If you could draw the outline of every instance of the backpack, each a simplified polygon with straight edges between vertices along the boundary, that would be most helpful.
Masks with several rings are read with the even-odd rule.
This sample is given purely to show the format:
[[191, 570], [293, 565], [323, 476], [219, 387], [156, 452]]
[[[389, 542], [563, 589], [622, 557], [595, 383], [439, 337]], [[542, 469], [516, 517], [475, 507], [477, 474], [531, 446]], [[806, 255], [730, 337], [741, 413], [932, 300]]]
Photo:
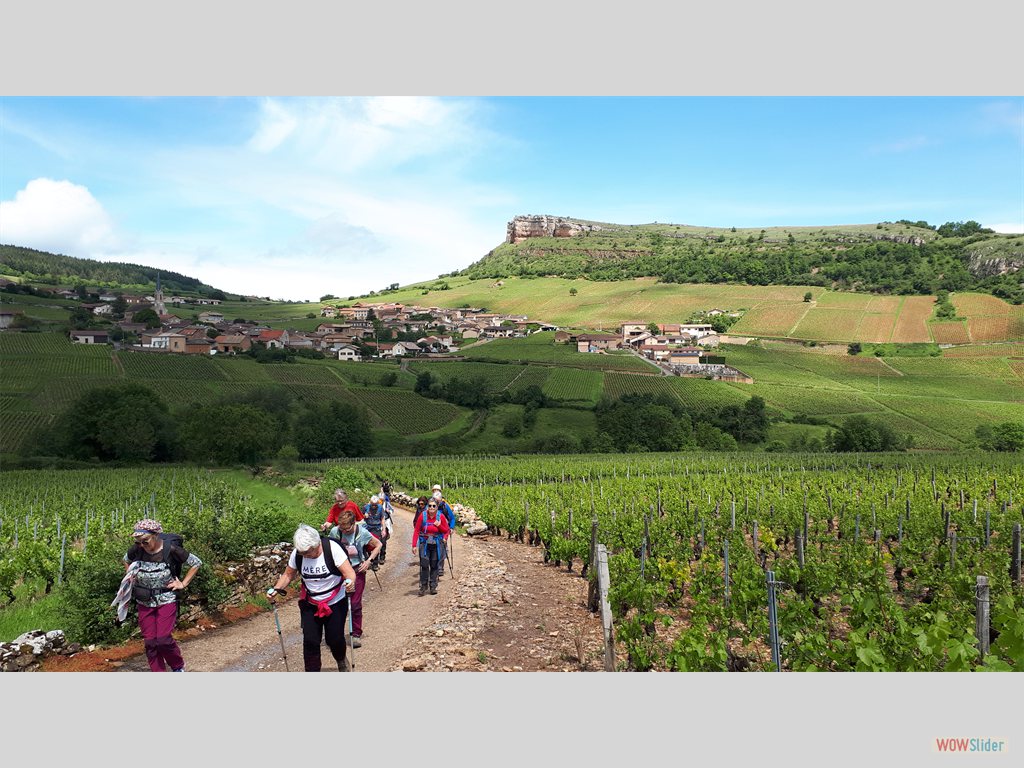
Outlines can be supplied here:
[[[184, 548], [183, 538], [180, 534], [176, 533], [163, 532], [158, 534], [163, 541], [163, 548], [161, 552], [162, 558], [162, 562], [167, 565], [172, 575], [176, 579], [180, 579], [182, 564], [172, 559], [170, 555], [172, 547]], [[140, 544], [134, 544], [128, 553], [129, 559], [133, 561], [141, 559], [141, 555], [143, 551]]]
[[[321, 537], [321, 544], [323, 551], [325, 562], [329, 572], [337, 577], [345, 578], [336, 564], [330, 544], [331, 541], [338, 541], [337, 539], [333, 539], [326, 537]], [[303, 556], [296, 550], [296, 568], [301, 579]]]

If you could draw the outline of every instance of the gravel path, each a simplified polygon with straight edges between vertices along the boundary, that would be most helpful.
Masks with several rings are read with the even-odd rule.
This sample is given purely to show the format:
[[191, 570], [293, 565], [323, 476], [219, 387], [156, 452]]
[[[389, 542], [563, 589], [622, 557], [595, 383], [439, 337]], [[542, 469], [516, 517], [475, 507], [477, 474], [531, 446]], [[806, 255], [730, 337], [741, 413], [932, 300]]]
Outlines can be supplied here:
[[[412, 514], [407, 510], [396, 507], [394, 519], [395, 530], [389, 542], [387, 562], [378, 570], [381, 588], [370, 571], [363, 596], [364, 616], [363, 647], [354, 650], [356, 671], [389, 671], [399, 665], [409, 639], [432, 622], [440, 601], [445, 601], [455, 582], [447, 573], [437, 595], [418, 596], [419, 561], [411, 554]], [[180, 642], [187, 669], [191, 671], [285, 671], [273, 613], [266, 613], [207, 632], [202, 636]], [[295, 601], [296, 589], [291, 589], [287, 600], [278, 601], [278, 611], [290, 672], [303, 671], [301, 632], [298, 608]], [[144, 655], [127, 659], [119, 671], [147, 671], [148, 667]], [[323, 671], [334, 671], [335, 665], [329, 649], [324, 644], [322, 651]], [[455, 547], [460, 547], [464, 539], [460, 538]]]

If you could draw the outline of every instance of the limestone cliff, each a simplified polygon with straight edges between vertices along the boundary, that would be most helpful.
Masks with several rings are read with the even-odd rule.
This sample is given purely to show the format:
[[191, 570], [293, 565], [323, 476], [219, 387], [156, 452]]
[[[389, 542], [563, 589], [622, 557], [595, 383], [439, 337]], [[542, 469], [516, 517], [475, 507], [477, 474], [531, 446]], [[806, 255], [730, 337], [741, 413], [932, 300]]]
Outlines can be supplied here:
[[530, 238], [543, 237], [554, 237], [558, 238], [575, 237], [587, 232], [611, 229], [598, 224], [586, 223], [562, 217], [543, 215], [517, 216], [507, 224], [506, 243], [516, 244]]

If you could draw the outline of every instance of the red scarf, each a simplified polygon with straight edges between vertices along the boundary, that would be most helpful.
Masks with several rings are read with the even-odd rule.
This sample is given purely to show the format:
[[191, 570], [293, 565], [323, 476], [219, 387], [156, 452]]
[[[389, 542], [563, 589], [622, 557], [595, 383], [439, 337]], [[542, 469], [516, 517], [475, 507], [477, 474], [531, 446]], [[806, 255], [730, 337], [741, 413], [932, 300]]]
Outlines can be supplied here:
[[328, 602], [334, 598], [344, 586], [344, 581], [343, 581], [322, 600], [314, 599], [308, 595], [304, 581], [301, 585], [300, 596], [300, 600], [305, 600], [309, 603], [316, 606], [315, 617], [325, 617], [331, 614], [332, 610]]

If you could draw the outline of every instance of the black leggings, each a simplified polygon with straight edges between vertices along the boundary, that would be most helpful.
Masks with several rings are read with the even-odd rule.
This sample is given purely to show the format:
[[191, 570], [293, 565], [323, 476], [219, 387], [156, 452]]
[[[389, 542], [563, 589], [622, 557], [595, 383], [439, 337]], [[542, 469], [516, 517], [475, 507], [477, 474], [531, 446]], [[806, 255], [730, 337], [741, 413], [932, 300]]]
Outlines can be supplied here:
[[331, 614], [325, 617], [315, 617], [316, 608], [304, 600], [298, 600], [303, 638], [304, 668], [306, 672], [321, 672], [321, 635], [325, 640], [340, 669], [345, 661], [346, 647], [344, 635], [348, 610], [348, 598], [331, 605]]
[[432, 589], [437, 587], [439, 574], [438, 567], [438, 552], [439, 546], [435, 543], [424, 544], [419, 547], [420, 575], [420, 587], [425, 588], [429, 585]]

